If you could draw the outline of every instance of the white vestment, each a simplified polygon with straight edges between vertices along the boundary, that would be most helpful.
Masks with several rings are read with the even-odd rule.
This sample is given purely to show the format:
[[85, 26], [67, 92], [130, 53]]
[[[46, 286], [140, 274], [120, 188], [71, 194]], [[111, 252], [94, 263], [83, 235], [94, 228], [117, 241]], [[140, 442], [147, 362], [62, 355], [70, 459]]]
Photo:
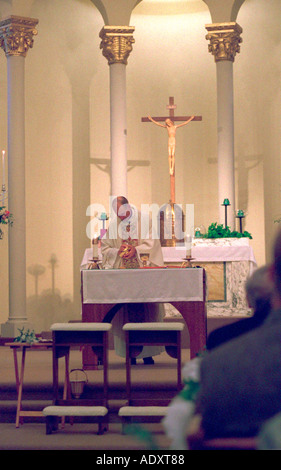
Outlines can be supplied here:
[[[149, 252], [149, 265], [154, 266], [164, 266], [164, 262], [159, 238], [152, 239], [150, 223], [147, 225], [148, 231], [144, 229], [145, 224], [143, 221], [143, 231], [141, 229], [141, 216], [134, 209], [132, 217], [128, 218], [123, 221], [117, 217], [110, 223], [106, 234], [102, 239], [101, 243], [102, 259], [102, 265], [103, 269], [118, 269], [122, 268], [122, 258], [117, 254], [122, 243], [128, 236], [136, 242], [136, 246], [137, 257], [141, 267], [142, 265], [139, 256], [141, 252]], [[114, 345], [116, 353], [121, 357], [125, 357], [125, 335], [122, 329], [123, 325], [129, 321], [128, 310], [128, 305], [120, 309], [112, 320], [112, 324], [114, 339]], [[164, 308], [163, 304], [149, 303], [144, 305], [144, 322], [158, 322], [163, 321], [164, 315]], [[161, 353], [164, 349], [162, 346], [144, 346], [141, 353], [136, 357], [141, 358], [153, 356]], [[127, 231], [128, 224], [130, 224], [130, 232]], [[147, 232], [145, 236], [142, 232]]]

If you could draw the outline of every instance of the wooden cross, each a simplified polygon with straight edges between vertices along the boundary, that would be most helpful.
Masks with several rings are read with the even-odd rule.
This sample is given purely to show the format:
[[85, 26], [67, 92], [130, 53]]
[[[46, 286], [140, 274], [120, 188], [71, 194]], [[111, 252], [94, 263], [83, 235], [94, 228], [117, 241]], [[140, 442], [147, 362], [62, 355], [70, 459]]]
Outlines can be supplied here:
[[[153, 122], [158, 125], [167, 129], [168, 130], [169, 138], [168, 146], [169, 148], [169, 156], [170, 178], [170, 183], [171, 203], [175, 204], [175, 164], [174, 160], [175, 144], [175, 132], [177, 127], [180, 127], [186, 124], [190, 121], [202, 121], [202, 116], [174, 116], [174, 110], [176, 109], [176, 105], [174, 103], [174, 97], [169, 97], [169, 105], [167, 105], [167, 109], [169, 109], [169, 116], [153, 117], [143, 117], [141, 122]], [[166, 122], [167, 119], [170, 120], [171, 125], [165, 124], [160, 124], [162, 121]], [[174, 123], [176, 121], [183, 121], [183, 123], [175, 126]]]

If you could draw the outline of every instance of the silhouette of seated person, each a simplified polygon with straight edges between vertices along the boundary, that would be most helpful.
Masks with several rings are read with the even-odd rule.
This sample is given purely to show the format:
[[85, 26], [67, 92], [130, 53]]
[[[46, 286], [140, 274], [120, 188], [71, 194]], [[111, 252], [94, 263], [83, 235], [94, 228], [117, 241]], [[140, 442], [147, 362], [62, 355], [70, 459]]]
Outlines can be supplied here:
[[277, 235], [274, 247], [274, 260], [270, 270], [274, 286], [274, 291], [272, 297], [272, 309], [264, 320], [261, 325], [209, 351], [202, 360], [200, 368], [200, 386], [196, 402], [196, 412], [201, 418], [201, 427], [206, 439], [218, 437], [236, 437], [257, 436], [265, 422], [281, 411], [281, 272], [281, 230]]
[[268, 266], [263, 266], [257, 269], [246, 282], [245, 288], [247, 301], [249, 306], [253, 311], [253, 315], [251, 317], [242, 319], [216, 329], [209, 334], [207, 339], [206, 348], [210, 350], [255, 328], [261, 325], [270, 312], [272, 304], [273, 287], [273, 282], [270, 277], [269, 268]]

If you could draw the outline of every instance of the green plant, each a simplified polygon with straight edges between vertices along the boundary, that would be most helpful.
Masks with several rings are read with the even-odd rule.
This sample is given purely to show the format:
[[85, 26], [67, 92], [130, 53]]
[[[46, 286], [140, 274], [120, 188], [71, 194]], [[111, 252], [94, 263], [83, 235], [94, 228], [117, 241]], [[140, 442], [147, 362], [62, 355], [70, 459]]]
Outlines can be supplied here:
[[22, 329], [18, 329], [18, 331], [21, 333], [16, 337], [14, 338], [14, 342], [24, 342], [31, 344], [38, 341], [38, 340], [33, 329], [31, 332], [28, 328], [25, 332], [24, 327]]
[[202, 237], [207, 238], [212, 238], [210, 239], [219, 238], [240, 238], [247, 237], [251, 239], [252, 239], [252, 235], [249, 232], [245, 231], [241, 233], [237, 231], [231, 231], [231, 229], [227, 226], [228, 227], [223, 227], [223, 225], [216, 222], [211, 224], [208, 228], [207, 233]]

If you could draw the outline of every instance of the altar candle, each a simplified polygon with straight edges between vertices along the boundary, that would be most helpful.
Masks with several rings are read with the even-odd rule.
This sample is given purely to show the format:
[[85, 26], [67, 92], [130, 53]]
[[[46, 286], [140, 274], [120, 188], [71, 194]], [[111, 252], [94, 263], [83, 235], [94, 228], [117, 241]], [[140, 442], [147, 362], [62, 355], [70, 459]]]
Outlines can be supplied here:
[[191, 243], [192, 239], [190, 235], [187, 235], [186, 238], [186, 244], [185, 242], [186, 248], [186, 255], [187, 257], [191, 256]]
[[98, 242], [99, 240], [97, 236], [96, 238], [94, 238], [92, 242], [93, 246], [93, 256], [94, 260], [96, 258], [98, 258]]
[[5, 184], [5, 152], [6, 151], [2, 150], [2, 185], [4, 188]]

